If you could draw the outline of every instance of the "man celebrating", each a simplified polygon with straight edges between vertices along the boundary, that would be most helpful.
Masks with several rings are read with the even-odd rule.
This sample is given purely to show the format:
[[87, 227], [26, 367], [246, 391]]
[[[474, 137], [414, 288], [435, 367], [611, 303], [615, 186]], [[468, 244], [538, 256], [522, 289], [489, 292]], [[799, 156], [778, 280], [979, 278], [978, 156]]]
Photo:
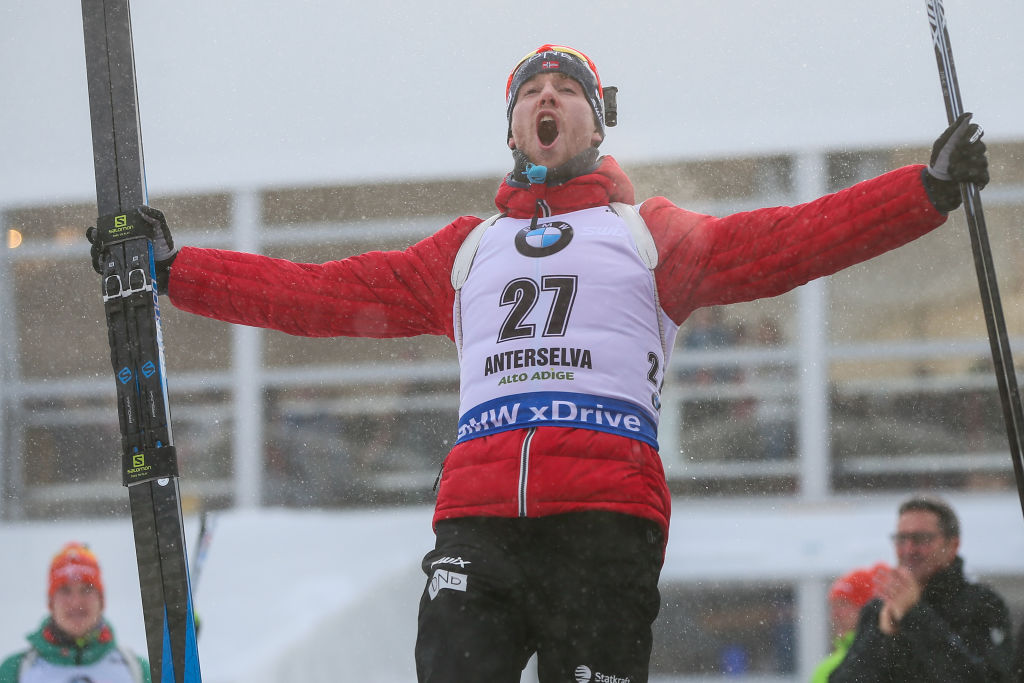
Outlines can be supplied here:
[[[465, 215], [403, 251], [370, 252], [323, 264], [302, 264], [250, 254], [186, 247], [176, 252], [162, 212], [140, 208], [152, 225], [157, 278], [177, 308], [204, 316], [306, 336], [406, 337], [430, 333], [452, 339], [460, 361], [460, 402], [456, 441], [444, 462], [434, 517], [436, 547], [422, 560], [427, 579], [420, 606], [416, 662], [420, 682], [516, 681], [532, 653], [537, 653], [540, 680], [647, 681], [652, 625], [659, 608], [658, 581], [670, 519], [670, 495], [656, 445], [661, 389], [678, 328], [695, 309], [776, 295], [908, 243], [942, 224], [960, 201], [960, 182], [988, 182], [985, 146], [967, 114], [944, 132], [934, 147], [931, 164], [905, 167], [804, 205], [764, 209], [719, 218], [687, 211], [660, 197], [637, 204], [631, 182], [613, 158], [597, 151], [612, 123], [609, 95], [592, 60], [569, 46], [544, 45], [517, 62], [507, 81], [506, 139], [514, 164], [496, 192], [499, 215], [487, 221]], [[93, 265], [101, 272], [102, 245], [93, 243]]]
[[87, 546], [77, 543], [68, 543], [52, 560], [49, 573], [48, 604], [50, 615], [37, 630], [28, 636], [29, 649], [10, 656], [0, 666], [0, 683], [61, 683], [81, 681], [102, 681], [108, 683], [149, 683], [150, 675], [148, 663], [116, 643], [112, 629], [103, 617], [104, 589], [99, 565], [95, 556]]
[[915, 496], [899, 507], [897, 531], [893, 536], [898, 564], [879, 585], [879, 598], [868, 604], [861, 613], [855, 637], [844, 659], [828, 680], [832, 683], [921, 683], [939, 681], [954, 683], [996, 683], [1008, 681], [1012, 657], [1012, 645], [1008, 610], [1001, 598], [986, 586], [967, 582], [963, 572], [963, 561], [958, 555], [960, 536], [959, 522], [952, 508], [941, 500]]

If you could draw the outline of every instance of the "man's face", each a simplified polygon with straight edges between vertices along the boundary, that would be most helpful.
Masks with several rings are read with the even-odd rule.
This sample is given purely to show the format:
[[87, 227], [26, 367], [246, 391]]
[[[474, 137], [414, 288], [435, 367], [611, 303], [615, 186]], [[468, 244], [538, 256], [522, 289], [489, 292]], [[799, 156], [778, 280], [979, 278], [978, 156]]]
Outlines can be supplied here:
[[101, 594], [90, 584], [76, 581], [63, 585], [55, 591], [50, 603], [50, 608], [54, 621], [59, 628], [73, 638], [82, 637], [99, 624], [102, 615], [103, 603]]
[[510, 147], [520, 149], [533, 164], [553, 167], [564, 163], [588, 148], [601, 142], [601, 137], [594, 118], [594, 113], [580, 83], [562, 73], [545, 73], [532, 77], [520, 87], [512, 113]]
[[896, 553], [900, 566], [907, 568], [918, 582], [923, 586], [935, 573], [951, 564], [957, 555], [959, 544], [959, 538], [946, 538], [940, 530], [938, 516], [934, 512], [919, 510], [910, 510], [899, 516], [896, 534], [894, 538]]

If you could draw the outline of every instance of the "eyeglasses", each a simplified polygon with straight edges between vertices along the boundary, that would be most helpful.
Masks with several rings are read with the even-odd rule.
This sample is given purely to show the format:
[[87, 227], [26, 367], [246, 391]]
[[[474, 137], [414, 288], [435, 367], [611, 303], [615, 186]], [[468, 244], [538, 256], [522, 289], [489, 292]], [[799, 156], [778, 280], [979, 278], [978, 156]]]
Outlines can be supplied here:
[[940, 535], [934, 532], [909, 532], [905, 533], [893, 533], [890, 537], [895, 546], [901, 545], [905, 543], [909, 543], [916, 546], [928, 545], [935, 541]]

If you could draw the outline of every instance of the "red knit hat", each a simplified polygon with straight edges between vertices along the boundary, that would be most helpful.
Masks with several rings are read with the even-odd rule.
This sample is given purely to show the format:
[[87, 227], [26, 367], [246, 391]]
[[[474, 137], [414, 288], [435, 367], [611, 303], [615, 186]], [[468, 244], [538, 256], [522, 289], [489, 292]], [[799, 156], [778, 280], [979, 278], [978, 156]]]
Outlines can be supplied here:
[[91, 585], [103, 596], [103, 586], [100, 568], [96, 557], [86, 545], [76, 542], [70, 542], [64, 546], [58, 554], [54, 556], [50, 566], [48, 596], [52, 599], [56, 591], [63, 586], [75, 582], [83, 582]]
[[879, 563], [869, 568], [862, 568], [856, 569], [837, 579], [832, 585], [828, 595], [830, 602], [841, 598], [846, 600], [857, 607], [862, 607], [875, 596], [876, 590], [881, 578], [890, 568], [884, 563]]

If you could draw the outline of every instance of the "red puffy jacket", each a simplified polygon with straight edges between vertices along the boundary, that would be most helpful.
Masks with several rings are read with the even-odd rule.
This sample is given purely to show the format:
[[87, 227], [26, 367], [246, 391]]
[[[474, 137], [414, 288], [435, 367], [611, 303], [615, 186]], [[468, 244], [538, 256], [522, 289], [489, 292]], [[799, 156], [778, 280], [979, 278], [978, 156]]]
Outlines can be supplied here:
[[[640, 209], [657, 245], [660, 262], [655, 272], [661, 307], [679, 325], [697, 308], [774, 296], [912, 241], [946, 221], [928, 200], [921, 178], [923, 166], [908, 166], [799, 206], [768, 208], [717, 218], [680, 209], [663, 197], [646, 200]], [[403, 251], [371, 252], [324, 264], [302, 264], [255, 255], [210, 249], [182, 248], [171, 269], [169, 297], [179, 309], [230, 322], [269, 328], [300, 336], [408, 337], [423, 334], [453, 336], [453, 292], [450, 275], [457, 249], [480, 218], [464, 216]], [[668, 532], [670, 496], [658, 452], [650, 446], [625, 437], [576, 428], [544, 427], [509, 431], [466, 441], [454, 447], [446, 459], [433, 521], [466, 516], [534, 517], [581, 510], [609, 510], [652, 519]], [[633, 186], [612, 157], [604, 157], [596, 170], [556, 187], [500, 185], [495, 205], [512, 217], [532, 217], [538, 199], [543, 199], [555, 215], [618, 201], [635, 204]]]

